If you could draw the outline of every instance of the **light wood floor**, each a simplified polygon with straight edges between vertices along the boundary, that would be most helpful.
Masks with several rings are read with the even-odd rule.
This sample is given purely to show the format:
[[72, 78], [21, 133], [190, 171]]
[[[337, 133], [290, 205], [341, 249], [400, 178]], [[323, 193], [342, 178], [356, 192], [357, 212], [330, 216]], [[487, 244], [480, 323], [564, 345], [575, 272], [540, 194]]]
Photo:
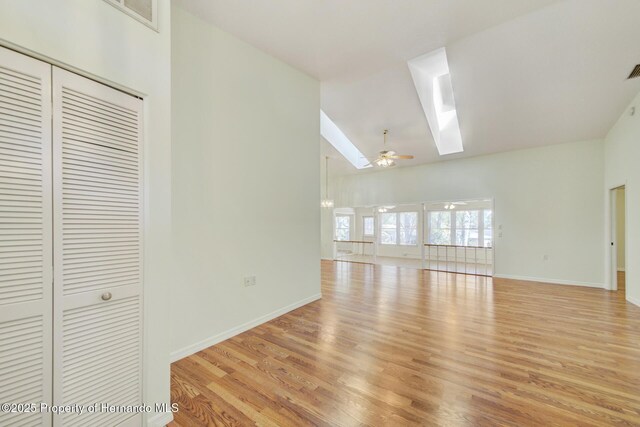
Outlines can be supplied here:
[[[422, 269], [422, 262], [420, 259], [408, 258], [392, 257], [376, 256], [375, 264], [391, 266], [415, 268]], [[338, 260], [342, 262], [353, 262], [374, 264], [374, 260], [373, 256], [356, 254], [350, 254], [348, 255], [341, 255]]]
[[361, 426], [445, 425], [454, 426], [537, 425], [541, 426], [640, 425], [640, 309], [624, 301], [624, 293], [579, 287], [539, 284], [362, 264], [322, 262], [322, 299], [171, 365], [172, 401], [180, 404], [173, 426], [217, 425], [326, 426]]

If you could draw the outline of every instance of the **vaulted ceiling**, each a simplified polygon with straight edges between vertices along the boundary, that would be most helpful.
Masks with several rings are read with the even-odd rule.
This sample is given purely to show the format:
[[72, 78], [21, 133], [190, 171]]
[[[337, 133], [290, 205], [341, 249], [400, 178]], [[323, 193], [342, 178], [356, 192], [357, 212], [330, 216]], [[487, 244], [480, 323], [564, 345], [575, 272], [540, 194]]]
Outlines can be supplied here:
[[[640, 62], [640, 1], [635, 0], [324, 0], [180, 0], [179, 5], [257, 47], [321, 80], [322, 109], [365, 155], [373, 157], [382, 147], [382, 130], [390, 129], [390, 146], [398, 152], [416, 155], [414, 160], [404, 161], [401, 165], [411, 165], [517, 149], [604, 137], [629, 102], [640, 90], [640, 79], [625, 80], [632, 68]], [[465, 152], [449, 156], [439, 156], [407, 65], [408, 60], [441, 47], [446, 48]], [[322, 141], [323, 153], [331, 157], [331, 169], [338, 173], [356, 173], [355, 169], [326, 142]]]

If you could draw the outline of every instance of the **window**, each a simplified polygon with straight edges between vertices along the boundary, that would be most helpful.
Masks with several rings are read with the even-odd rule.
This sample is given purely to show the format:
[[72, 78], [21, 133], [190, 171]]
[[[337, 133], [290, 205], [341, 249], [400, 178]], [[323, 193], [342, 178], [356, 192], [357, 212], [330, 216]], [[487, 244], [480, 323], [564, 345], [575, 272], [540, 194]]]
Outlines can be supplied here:
[[455, 223], [456, 227], [455, 236], [455, 245], [462, 246], [479, 246], [479, 211], [476, 210], [472, 211], [455, 211]]
[[483, 233], [483, 241], [484, 239], [483, 247], [493, 247], [493, 227], [492, 222], [493, 224], [492, 211], [490, 210], [483, 210], [483, 224], [484, 228]]
[[492, 210], [488, 209], [481, 209], [479, 210], [461, 210], [431, 211], [427, 213], [428, 233], [428, 242], [431, 244], [444, 245], [471, 246], [476, 246], [493, 247]]
[[433, 211], [428, 213], [429, 217], [428, 223], [429, 225], [429, 232], [428, 239], [429, 243], [440, 245], [451, 245], [451, 211]]
[[380, 243], [384, 245], [395, 245], [397, 241], [397, 213], [382, 213], [380, 217], [381, 223]]
[[372, 166], [367, 159], [332, 120], [327, 116], [323, 110], [320, 110], [320, 135], [324, 138], [347, 160], [355, 167], [358, 169], [363, 169], [372, 167]]
[[399, 228], [400, 232], [399, 237], [399, 245], [417, 245], [417, 212], [403, 212], [399, 214]]
[[417, 232], [418, 212], [401, 212], [399, 213], [382, 213], [380, 217], [381, 222], [380, 231], [381, 236], [380, 243], [384, 245], [417, 245]]
[[337, 215], [335, 218], [335, 240], [345, 241], [346, 240], [350, 240], [350, 216], [346, 215]]
[[367, 237], [371, 237], [375, 235], [374, 217], [372, 216], [364, 216], [363, 219], [363, 236]]

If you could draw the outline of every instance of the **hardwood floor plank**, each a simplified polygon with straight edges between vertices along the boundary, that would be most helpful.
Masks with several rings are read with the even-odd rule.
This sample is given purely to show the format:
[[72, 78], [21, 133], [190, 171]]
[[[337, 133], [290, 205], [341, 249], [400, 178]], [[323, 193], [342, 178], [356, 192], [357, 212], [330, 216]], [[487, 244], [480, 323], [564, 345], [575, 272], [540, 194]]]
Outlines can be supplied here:
[[640, 425], [640, 309], [625, 301], [624, 292], [469, 276], [384, 266], [322, 262], [322, 286], [323, 298], [173, 364], [171, 398], [180, 405], [172, 427], [205, 425], [270, 426], [400, 426], [408, 425], [515, 426], [531, 425], [564, 426]]

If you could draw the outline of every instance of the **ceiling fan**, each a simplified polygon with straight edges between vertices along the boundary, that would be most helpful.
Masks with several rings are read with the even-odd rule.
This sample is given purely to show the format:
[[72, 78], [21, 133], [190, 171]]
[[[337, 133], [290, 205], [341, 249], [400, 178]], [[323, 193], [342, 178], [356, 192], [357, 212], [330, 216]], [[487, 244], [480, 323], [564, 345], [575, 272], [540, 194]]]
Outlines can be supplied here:
[[375, 164], [380, 167], [386, 168], [396, 166], [396, 160], [414, 159], [414, 155], [399, 155], [394, 151], [386, 149], [388, 130], [385, 129], [383, 133], [383, 150], [379, 152], [378, 157], [368, 164], [371, 165]]

